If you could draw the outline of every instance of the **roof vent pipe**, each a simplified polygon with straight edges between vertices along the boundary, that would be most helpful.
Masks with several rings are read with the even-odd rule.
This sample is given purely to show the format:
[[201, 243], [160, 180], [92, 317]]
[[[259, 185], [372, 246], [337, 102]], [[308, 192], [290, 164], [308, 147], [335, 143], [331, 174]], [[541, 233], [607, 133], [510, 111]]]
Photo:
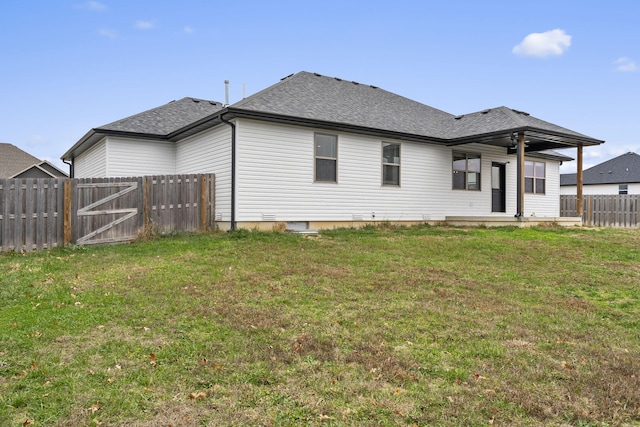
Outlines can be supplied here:
[[228, 106], [229, 104], [229, 80], [225, 80], [224, 82], [225, 86], [225, 106]]

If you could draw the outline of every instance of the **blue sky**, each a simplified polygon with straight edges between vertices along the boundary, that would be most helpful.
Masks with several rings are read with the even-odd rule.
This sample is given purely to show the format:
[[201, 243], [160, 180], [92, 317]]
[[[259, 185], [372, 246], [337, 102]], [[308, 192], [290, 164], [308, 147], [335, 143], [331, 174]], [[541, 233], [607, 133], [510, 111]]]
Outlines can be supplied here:
[[[32, 154], [60, 165], [59, 157], [90, 129], [187, 96], [224, 102], [224, 79], [230, 80], [230, 102], [240, 101], [245, 86], [247, 96], [278, 82], [281, 77], [303, 70], [374, 85], [457, 115], [504, 105], [607, 142], [602, 146], [585, 149], [585, 168], [629, 151], [640, 152], [640, 2], [626, 0], [412, 1], [324, 1], [104, 0], [6, 0], [0, 8], [0, 142], [11, 143]], [[562, 172], [574, 172], [576, 161], [564, 164]]]

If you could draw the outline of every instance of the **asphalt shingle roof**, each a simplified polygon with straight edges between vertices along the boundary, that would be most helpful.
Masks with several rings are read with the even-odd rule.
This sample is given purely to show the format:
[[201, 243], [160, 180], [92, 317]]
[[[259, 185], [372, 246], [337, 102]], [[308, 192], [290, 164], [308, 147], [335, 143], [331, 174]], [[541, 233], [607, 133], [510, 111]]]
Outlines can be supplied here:
[[358, 126], [434, 138], [444, 138], [454, 116], [445, 112], [373, 86], [307, 72], [300, 72], [282, 80], [278, 83], [234, 104], [229, 108], [251, 111]]
[[[601, 163], [583, 171], [583, 185], [609, 184], [632, 183], [636, 183], [640, 182], [640, 155], [632, 152], [629, 152]], [[575, 173], [560, 175], [560, 186], [576, 185], [577, 177]]]
[[42, 160], [39, 159], [11, 144], [5, 143], [0, 143], [0, 178], [9, 178], [22, 171], [32, 166], [42, 163]]
[[448, 138], [461, 138], [476, 135], [487, 134], [525, 127], [545, 131], [564, 134], [582, 138], [590, 138], [585, 135], [537, 118], [530, 115], [528, 113], [501, 106], [502, 107], [487, 109], [482, 111], [455, 117], [455, 123], [448, 130]]
[[97, 131], [115, 131], [139, 133], [164, 136], [168, 135], [223, 109], [223, 105], [217, 102], [186, 97], [176, 101], [172, 101], [167, 104], [143, 112], [108, 124], [95, 129]]
[[[177, 140], [217, 124], [216, 115], [222, 112], [250, 117], [288, 121], [326, 127], [347, 128], [357, 131], [391, 134], [402, 138], [413, 138], [421, 141], [453, 144], [473, 142], [473, 137], [478, 136], [509, 138], [512, 130], [538, 132], [544, 135], [553, 134], [554, 139], [570, 145], [576, 141], [590, 145], [603, 142], [536, 118], [522, 112], [503, 107], [495, 108], [461, 116], [456, 116], [421, 103], [384, 90], [374, 86], [303, 71], [292, 75], [261, 91], [228, 107], [216, 102], [192, 98], [184, 98], [91, 130], [63, 155], [63, 159], [71, 159], [91, 146], [108, 133], [130, 133], [150, 137]], [[556, 148], [563, 143], [542, 148]]]

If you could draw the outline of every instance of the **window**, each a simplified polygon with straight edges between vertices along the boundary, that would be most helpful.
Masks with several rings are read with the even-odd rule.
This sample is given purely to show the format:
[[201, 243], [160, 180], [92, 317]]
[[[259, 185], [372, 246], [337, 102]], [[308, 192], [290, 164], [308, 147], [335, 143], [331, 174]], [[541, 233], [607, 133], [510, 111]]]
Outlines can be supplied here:
[[481, 158], [480, 154], [453, 152], [453, 165], [452, 169], [453, 181], [453, 189], [470, 190], [481, 191]]
[[628, 194], [628, 184], [620, 184], [619, 187], [619, 195], [624, 195]]
[[546, 164], [543, 162], [525, 161], [525, 168], [524, 172], [525, 178], [525, 193], [541, 194], [545, 194], [545, 168]]
[[337, 182], [337, 135], [315, 134], [315, 181], [320, 182]]
[[382, 175], [383, 173], [382, 181], [383, 185], [391, 185], [400, 186], [400, 144], [384, 143], [382, 145]]

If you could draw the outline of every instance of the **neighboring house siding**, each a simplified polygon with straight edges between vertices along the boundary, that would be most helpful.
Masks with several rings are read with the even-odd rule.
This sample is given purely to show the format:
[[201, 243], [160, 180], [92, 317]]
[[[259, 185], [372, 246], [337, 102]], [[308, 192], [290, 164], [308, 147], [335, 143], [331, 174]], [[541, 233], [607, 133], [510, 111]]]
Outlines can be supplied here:
[[175, 143], [171, 142], [148, 140], [140, 139], [107, 137], [107, 149], [108, 158], [106, 176], [112, 177], [135, 176], [158, 175], [175, 174]]
[[[619, 184], [601, 184], [597, 185], [583, 185], [583, 195], [615, 195], [619, 194]], [[561, 195], [576, 195], [577, 191], [576, 186], [561, 186]], [[628, 183], [628, 194], [640, 194], [640, 183]]]
[[230, 221], [231, 179], [231, 128], [227, 125], [221, 125], [212, 129], [190, 137], [176, 144], [176, 173], [180, 174], [191, 173], [215, 173], [216, 185], [216, 191], [215, 200], [217, 221]]
[[52, 176], [57, 177], [67, 177], [66, 172], [63, 172], [57, 169], [46, 162], [42, 162], [39, 166], [46, 171], [48, 171]]
[[91, 177], [105, 177], [107, 172], [107, 149], [106, 140], [103, 139], [92, 147], [78, 156], [73, 162], [74, 166], [74, 177], [80, 178]]
[[[491, 215], [491, 162], [507, 163], [507, 214], [515, 215], [516, 183], [515, 156], [507, 156], [504, 149], [474, 144], [458, 147], [454, 150], [482, 154], [482, 191], [452, 190], [452, 148], [437, 145], [408, 142], [321, 130], [317, 132], [338, 134], [338, 183], [314, 183], [314, 130], [309, 128], [271, 124], [241, 119], [238, 124], [237, 221], [260, 221], [265, 220], [288, 221], [412, 220], [443, 220], [446, 216], [479, 215]], [[526, 195], [525, 200], [525, 215], [535, 212], [536, 216], [559, 216], [559, 179], [557, 162], [547, 162], [547, 193], [543, 195]], [[381, 151], [383, 142], [401, 143], [400, 187], [383, 186], [381, 182]]]
[[48, 174], [44, 171], [35, 166], [34, 166], [15, 176], [14, 178], [51, 178], [51, 175]]

